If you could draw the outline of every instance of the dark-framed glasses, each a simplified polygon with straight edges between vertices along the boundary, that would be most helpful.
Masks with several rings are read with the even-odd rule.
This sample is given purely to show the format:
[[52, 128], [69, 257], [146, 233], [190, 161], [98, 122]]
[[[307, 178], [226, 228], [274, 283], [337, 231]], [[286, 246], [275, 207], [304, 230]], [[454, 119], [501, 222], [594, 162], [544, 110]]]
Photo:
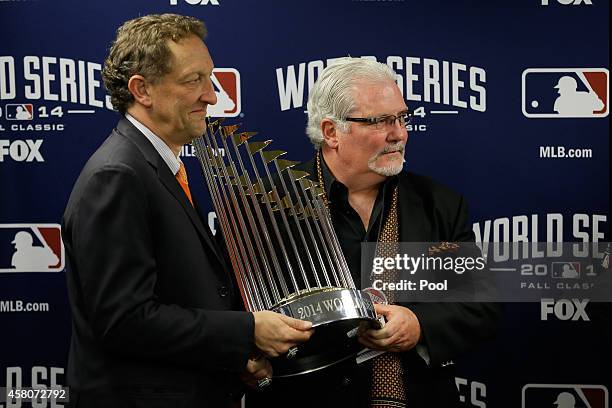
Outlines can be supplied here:
[[384, 115], [376, 117], [369, 117], [365, 118], [357, 117], [348, 117], [344, 119], [345, 121], [363, 123], [377, 130], [381, 130], [387, 126], [393, 127], [397, 120], [401, 126], [407, 126], [411, 121], [412, 114], [409, 110], [398, 113], [397, 115]]

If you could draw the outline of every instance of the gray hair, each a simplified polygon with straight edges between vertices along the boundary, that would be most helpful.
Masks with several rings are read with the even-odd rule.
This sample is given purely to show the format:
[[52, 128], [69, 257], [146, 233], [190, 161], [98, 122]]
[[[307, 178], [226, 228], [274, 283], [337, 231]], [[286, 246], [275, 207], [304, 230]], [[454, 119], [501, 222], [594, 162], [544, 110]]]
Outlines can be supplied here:
[[327, 119], [334, 121], [341, 131], [348, 132], [350, 124], [343, 120], [356, 108], [351, 88], [357, 80], [380, 82], [390, 80], [396, 82], [396, 73], [386, 65], [372, 60], [363, 58], [346, 57], [334, 60], [323, 70], [310, 91], [307, 105], [308, 121], [306, 132], [312, 144], [318, 149], [323, 143], [323, 135], [320, 127], [322, 120]]

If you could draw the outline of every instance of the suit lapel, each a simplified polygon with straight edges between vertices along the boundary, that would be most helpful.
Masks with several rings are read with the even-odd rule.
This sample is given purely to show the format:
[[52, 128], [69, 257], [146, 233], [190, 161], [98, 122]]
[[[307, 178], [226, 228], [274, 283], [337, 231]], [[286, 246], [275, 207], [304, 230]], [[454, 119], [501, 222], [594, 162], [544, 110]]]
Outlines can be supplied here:
[[164, 186], [181, 205], [196, 229], [204, 245], [208, 246], [215, 255], [216, 259], [222, 265], [226, 264], [212, 236], [202, 223], [201, 218], [189, 201], [187, 197], [174, 176], [155, 148], [147, 138], [125, 118], [122, 118], [117, 127], [118, 132], [133, 141], [142, 153], [146, 160], [156, 169], [158, 177]]
[[157, 168], [158, 176], [161, 182], [181, 205], [193, 224], [196, 228], [200, 236], [213, 250], [218, 261], [223, 265], [225, 264], [221, 256], [212, 236], [203, 224], [199, 215], [189, 201], [185, 193], [176, 179], [172, 174], [161, 157], [159, 157], [159, 162]]
[[405, 174], [401, 174], [398, 195], [399, 210], [398, 215], [400, 226], [400, 242], [426, 242], [431, 236], [431, 224], [427, 221], [429, 218], [426, 214], [422, 199], [416, 193], [415, 188]]

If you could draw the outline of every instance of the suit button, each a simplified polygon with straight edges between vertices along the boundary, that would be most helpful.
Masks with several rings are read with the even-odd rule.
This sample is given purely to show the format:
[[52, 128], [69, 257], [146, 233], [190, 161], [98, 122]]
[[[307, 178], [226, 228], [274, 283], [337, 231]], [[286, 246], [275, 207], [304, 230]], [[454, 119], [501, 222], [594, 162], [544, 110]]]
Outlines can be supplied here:
[[342, 378], [342, 382], [341, 382], [343, 386], [348, 387], [351, 383], [351, 378], [347, 376], [346, 376]]
[[229, 291], [227, 287], [225, 286], [221, 286], [220, 288], [219, 286], [218, 292], [221, 297], [226, 297], [229, 293]]

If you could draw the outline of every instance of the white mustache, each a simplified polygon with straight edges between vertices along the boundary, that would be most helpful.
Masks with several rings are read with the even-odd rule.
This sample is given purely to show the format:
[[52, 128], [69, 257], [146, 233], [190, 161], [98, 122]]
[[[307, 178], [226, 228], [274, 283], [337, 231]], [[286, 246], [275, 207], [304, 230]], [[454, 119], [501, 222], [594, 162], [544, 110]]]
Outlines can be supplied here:
[[403, 154], [405, 149], [405, 145], [401, 142], [398, 142], [393, 144], [387, 145], [380, 151], [377, 153], [375, 157], [377, 158], [384, 154], [394, 152], [400, 152]]

